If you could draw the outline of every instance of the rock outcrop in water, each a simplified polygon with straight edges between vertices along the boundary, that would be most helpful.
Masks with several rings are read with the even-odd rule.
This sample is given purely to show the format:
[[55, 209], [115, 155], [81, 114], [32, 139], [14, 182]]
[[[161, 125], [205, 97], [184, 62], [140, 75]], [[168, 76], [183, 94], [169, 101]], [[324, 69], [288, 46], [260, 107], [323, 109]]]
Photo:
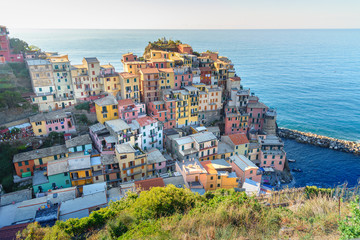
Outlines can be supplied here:
[[355, 142], [353, 141], [341, 140], [324, 136], [311, 133], [302, 132], [300, 131], [283, 128], [278, 128], [278, 134], [280, 137], [297, 140], [297, 142], [310, 144], [321, 147], [328, 148], [339, 151], [351, 153], [356, 154], [360, 154], [360, 143]]

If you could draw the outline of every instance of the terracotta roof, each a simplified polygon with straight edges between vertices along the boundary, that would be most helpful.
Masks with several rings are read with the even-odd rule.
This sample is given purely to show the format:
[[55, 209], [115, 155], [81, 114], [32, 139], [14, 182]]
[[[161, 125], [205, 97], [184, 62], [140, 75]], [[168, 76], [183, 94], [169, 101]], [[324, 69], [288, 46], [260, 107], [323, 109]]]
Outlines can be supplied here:
[[139, 118], [134, 121], [137, 121], [141, 127], [149, 125], [153, 123], [156, 123], [157, 121], [157, 120], [149, 116], [144, 116], [146, 117]]
[[239, 77], [230, 77], [229, 79], [233, 81], [241, 81], [241, 78]]
[[234, 144], [235, 145], [239, 145], [249, 143], [249, 141], [247, 137], [246, 138], [246, 134], [236, 133], [238, 134], [234, 134], [228, 135], [228, 136]]
[[140, 72], [144, 74], [158, 74], [159, 72], [157, 68], [146, 68], [144, 69], [140, 69]]
[[132, 51], [131, 53], [124, 54], [121, 56], [124, 56], [133, 55]]
[[118, 100], [118, 105], [120, 106], [124, 106], [133, 105], [134, 103], [132, 99], [121, 99], [123, 100]]
[[170, 73], [174, 72], [174, 69], [172, 68], [159, 68], [161, 69], [157, 69], [161, 72], [165, 72]]
[[205, 169], [209, 174], [217, 174], [217, 171], [212, 164], [211, 160], [207, 160], [209, 161], [201, 161], [200, 163]]
[[11, 240], [16, 239], [16, 233], [19, 231], [21, 231], [26, 228], [29, 223], [21, 223], [23, 224], [18, 224], [14, 225], [6, 226], [0, 229], [0, 239], [5, 240]]
[[165, 187], [165, 184], [162, 178], [152, 178], [154, 179], [149, 179], [145, 180], [135, 181], [135, 185], [137, 189], [141, 191], [145, 191], [149, 190], [153, 187]]
[[125, 72], [121, 72], [123, 73], [119, 73], [120, 76], [124, 78], [131, 78], [136, 77], [136, 75], [131, 73]]

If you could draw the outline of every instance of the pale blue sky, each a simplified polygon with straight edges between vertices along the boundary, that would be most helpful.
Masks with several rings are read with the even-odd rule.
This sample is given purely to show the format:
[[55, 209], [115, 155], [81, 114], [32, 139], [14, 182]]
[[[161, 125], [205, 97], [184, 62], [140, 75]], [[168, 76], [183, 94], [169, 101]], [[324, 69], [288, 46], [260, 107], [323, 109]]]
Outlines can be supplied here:
[[1, 0], [0, 25], [5, 25], [11, 28], [84, 28], [107, 29], [279, 29], [310, 28], [360, 28], [360, 0], [181, 0], [177, 1], [169, 0], [64, 0], [60, 1], [46, 0]]

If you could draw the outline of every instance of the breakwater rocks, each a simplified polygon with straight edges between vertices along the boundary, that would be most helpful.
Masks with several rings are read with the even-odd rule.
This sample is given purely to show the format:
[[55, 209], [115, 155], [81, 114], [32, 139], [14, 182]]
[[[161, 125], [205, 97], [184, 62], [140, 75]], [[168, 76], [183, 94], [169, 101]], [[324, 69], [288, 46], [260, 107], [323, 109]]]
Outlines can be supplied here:
[[291, 139], [295, 139], [297, 142], [310, 144], [321, 147], [328, 148], [339, 151], [351, 153], [355, 154], [360, 155], [360, 143], [354, 142], [353, 141], [341, 140], [324, 136], [319, 135], [311, 133], [304, 132], [283, 128], [278, 128], [278, 133], [279, 137], [281, 137]]

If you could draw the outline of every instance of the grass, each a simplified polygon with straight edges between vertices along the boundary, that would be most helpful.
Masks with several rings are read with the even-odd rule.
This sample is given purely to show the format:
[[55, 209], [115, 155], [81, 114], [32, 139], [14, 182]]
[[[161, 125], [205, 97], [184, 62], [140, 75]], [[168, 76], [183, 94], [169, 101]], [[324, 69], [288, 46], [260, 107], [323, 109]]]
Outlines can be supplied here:
[[339, 230], [339, 221], [344, 219], [351, 214], [350, 203], [341, 203], [341, 212], [339, 216], [338, 201], [327, 194], [305, 194], [307, 190], [302, 191], [302, 195], [292, 199], [292, 204], [287, 207], [273, 207], [269, 205], [262, 204], [258, 199], [246, 196], [244, 192], [238, 192], [223, 189], [207, 193], [203, 196], [195, 195], [187, 189], [179, 189], [171, 185], [165, 188], [153, 188], [149, 191], [143, 192], [139, 195], [131, 194], [119, 201], [111, 203], [108, 207], [92, 213], [88, 217], [81, 219], [71, 219], [64, 222], [59, 221], [51, 228], [42, 228], [35, 223], [30, 225], [23, 232], [18, 234], [19, 238], [34, 239], [50, 239], [55, 237], [64, 239], [208, 239], [338, 239], [342, 236]]

